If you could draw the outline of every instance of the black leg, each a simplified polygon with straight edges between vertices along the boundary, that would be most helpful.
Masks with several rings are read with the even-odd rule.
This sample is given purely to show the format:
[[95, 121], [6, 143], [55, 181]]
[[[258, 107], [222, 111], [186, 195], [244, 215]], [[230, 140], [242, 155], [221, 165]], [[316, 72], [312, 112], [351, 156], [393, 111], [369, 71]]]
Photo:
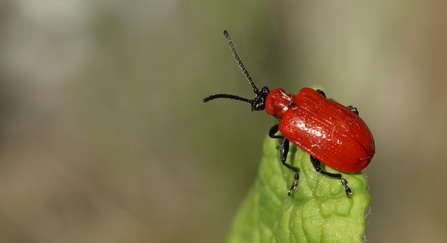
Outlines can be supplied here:
[[352, 191], [348, 185], [347, 184], [348, 182], [343, 178], [341, 174], [335, 174], [324, 171], [321, 167], [321, 165], [320, 161], [316, 158], [312, 156], [310, 156], [310, 157], [312, 164], [316, 171], [320, 173], [331, 177], [336, 178], [340, 180], [345, 190], [346, 196], [349, 198], [352, 193]]
[[321, 90], [317, 89], [316, 92], [317, 92], [322, 95], [322, 96], [326, 98], [326, 97], [325, 93]]
[[280, 159], [284, 166], [295, 172], [299, 172], [299, 170], [298, 168], [293, 166], [286, 163], [284, 162], [287, 160], [287, 156], [288, 154], [290, 141], [286, 138], [283, 136], [274, 135], [278, 132], [278, 125], [276, 124], [273, 126], [272, 126], [269, 132], [269, 136], [272, 138], [278, 139], [282, 139], [282, 142], [279, 148], [280, 155]]
[[292, 192], [297, 190], [299, 177], [299, 173], [297, 172], [296, 173], [295, 171], [294, 180], [291, 186], [288, 191], [288, 196], [292, 196], [291, 195]]
[[[275, 134], [278, 132], [278, 124], [276, 124], [272, 126], [269, 131], [269, 137], [276, 139], [281, 139], [282, 141], [281, 145], [279, 146], [280, 154], [280, 159], [283, 163], [286, 161], [288, 152], [289, 150], [289, 140], [287, 140], [284, 136], [278, 135]], [[290, 168], [287, 164], [286, 167]]]
[[291, 195], [291, 191], [295, 191], [297, 189], [299, 177], [299, 168], [298, 168], [286, 163], [287, 157], [288, 154], [290, 141], [283, 136], [275, 135], [278, 131], [278, 124], [274, 124], [269, 131], [269, 136], [272, 138], [278, 139], [282, 139], [282, 142], [279, 148], [280, 155], [280, 159], [283, 165], [294, 172], [295, 172], [294, 179], [293, 183], [288, 192], [289, 197]]
[[278, 139], [282, 139], [285, 137], [283, 136], [279, 136], [275, 134], [279, 131], [278, 124], [276, 124], [272, 126], [269, 131], [269, 137]]
[[288, 139], [284, 138], [283, 139], [282, 143], [279, 148], [280, 155], [280, 159], [283, 164], [287, 167], [292, 170], [294, 170], [293, 167], [289, 166], [288, 164], [284, 164], [287, 159], [287, 157], [289, 149], [289, 145], [290, 143]]
[[351, 109], [350, 110], [358, 115], [359, 115], [358, 109], [355, 107], [351, 106], [347, 106], [347, 108]]

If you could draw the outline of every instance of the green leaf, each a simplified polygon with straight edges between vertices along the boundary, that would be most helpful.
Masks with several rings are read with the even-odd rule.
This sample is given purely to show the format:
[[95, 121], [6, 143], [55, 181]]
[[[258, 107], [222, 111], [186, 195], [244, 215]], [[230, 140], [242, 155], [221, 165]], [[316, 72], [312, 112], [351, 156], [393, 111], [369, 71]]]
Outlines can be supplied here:
[[[279, 159], [279, 153], [277, 148], [279, 144], [278, 139], [272, 139], [268, 137], [264, 143], [264, 153], [260, 164], [259, 173], [255, 182], [249, 193], [241, 206], [232, 226], [227, 243], [252, 242], [341, 242], [345, 243], [356, 242], [363, 242], [363, 236], [365, 231], [366, 215], [370, 200], [367, 181], [361, 172], [351, 173], [342, 173], [353, 191], [351, 198], [347, 198], [339, 180], [317, 173], [311, 164], [309, 154], [295, 146], [291, 146], [288, 157], [287, 163], [291, 163], [300, 169], [300, 177], [297, 191], [293, 193], [292, 197], [287, 196], [288, 189], [293, 181], [294, 173], [282, 165]], [[340, 172], [322, 164], [322, 168], [329, 172], [336, 173]]]

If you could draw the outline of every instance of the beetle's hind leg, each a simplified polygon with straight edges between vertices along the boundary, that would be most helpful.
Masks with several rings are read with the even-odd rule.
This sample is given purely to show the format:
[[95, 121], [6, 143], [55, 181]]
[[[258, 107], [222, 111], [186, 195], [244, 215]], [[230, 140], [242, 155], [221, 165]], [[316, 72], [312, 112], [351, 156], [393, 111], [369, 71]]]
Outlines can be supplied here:
[[341, 174], [337, 174], [331, 173], [325, 171], [321, 168], [321, 164], [319, 160], [313, 156], [311, 155], [310, 157], [312, 164], [316, 171], [322, 174], [335, 178], [339, 179], [345, 190], [346, 195], [349, 199], [350, 195], [351, 197], [352, 191], [348, 185], [347, 185], [348, 183], [342, 176]]
[[280, 159], [283, 165], [294, 172], [295, 172], [294, 179], [294, 180], [291, 186], [288, 191], [288, 195], [290, 196], [292, 191], [296, 191], [298, 186], [299, 174], [299, 168], [296, 167], [286, 163], [287, 157], [288, 154], [290, 141], [286, 138], [284, 136], [276, 135], [279, 129], [278, 128], [278, 124], [275, 124], [270, 128], [269, 132], [269, 136], [272, 138], [277, 139], [281, 139], [282, 141], [280, 147], [279, 145]]

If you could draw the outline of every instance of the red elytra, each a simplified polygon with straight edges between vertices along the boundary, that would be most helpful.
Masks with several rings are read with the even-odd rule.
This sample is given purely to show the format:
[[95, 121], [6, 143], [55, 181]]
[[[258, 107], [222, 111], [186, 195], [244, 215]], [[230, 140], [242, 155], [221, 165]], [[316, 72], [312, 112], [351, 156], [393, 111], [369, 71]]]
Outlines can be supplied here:
[[[252, 99], [229, 94], [215, 94], [203, 99], [203, 103], [218, 98], [225, 98], [238, 100], [251, 104], [252, 111], [265, 110], [269, 114], [278, 118], [279, 122], [272, 127], [269, 132], [270, 137], [283, 140], [279, 148], [280, 159], [284, 166], [295, 172], [294, 181], [289, 190], [288, 195], [297, 189], [299, 176], [299, 168], [286, 163], [290, 141], [310, 154], [310, 158], [315, 170], [320, 173], [340, 180], [345, 190], [346, 196], [350, 197], [352, 193], [347, 181], [339, 174], [327, 172], [321, 168], [321, 162], [333, 168], [343, 172], [357, 172], [367, 167], [375, 152], [374, 139], [368, 127], [359, 116], [356, 108], [350, 106], [346, 107], [334, 101], [327, 99], [323, 91], [306, 88], [301, 89], [297, 95], [287, 94], [284, 89], [278, 88], [271, 91], [266, 87], [258, 90], [241, 60], [227, 31], [223, 31], [226, 37], [236, 61], [252, 87], [256, 96]], [[283, 135], [275, 135], [279, 131]]]
[[283, 88], [278, 88], [273, 90], [267, 95], [265, 103], [265, 109], [268, 114], [273, 115], [281, 119], [278, 124], [279, 131], [290, 141], [307, 152], [312, 155], [325, 164], [340, 171], [347, 172], [357, 172], [367, 167], [375, 152], [374, 139], [369, 129], [362, 119], [354, 112], [350, 109], [336, 102], [326, 98], [321, 94], [314, 90], [309, 88], [304, 88], [299, 91], [297, 95], [287, 94]]

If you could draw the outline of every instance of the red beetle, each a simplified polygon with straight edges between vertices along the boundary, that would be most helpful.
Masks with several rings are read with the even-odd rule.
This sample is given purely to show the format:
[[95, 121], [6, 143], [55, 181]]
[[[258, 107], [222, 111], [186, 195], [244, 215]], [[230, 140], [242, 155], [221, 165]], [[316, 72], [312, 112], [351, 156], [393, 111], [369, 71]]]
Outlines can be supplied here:
[[[280, 159], [283, 165], [295, 172], [294, 181], [289, 190], [288, 194], [297, 189], [299, 176], [299, 169], [286, 163], [290, 142], [309, 153], [311, 161], [316, 171], [328, 176], [340, 179], [348, 198], [353, 192], [341, 174], [328, 173], [322, 169], [320, 162], [340, 171], [345, 172], [355, 172], [360, 171], [368, 165], [375, 152], [375, 146], [373, 137], [368, 127], [358, 115], [357, 108], [350, 106], [346, 107], [334, 101], [327, 99], [323, 91], [306, 88], [301, 89], [297, 95], [287, 94], [284, 89], [278, 88], [271, 91], [266, 87], [258, 90], [244, 66], [227, 31], [223, 31], [226, 37], [236, 61], [252, 87], [256, 97], [250, 99], [228, 94], [214, 94], [202, 100], [203, 103], [218, 98], [225, 98], [239, 100], [251, 104], [252, 111], [266, 110], [267, 113], [278, 118], [279, 122], [270, 128], [269, 137], [283, 140], [280, 147]], [[279, 130], [283, 135], [275, 135]]]

